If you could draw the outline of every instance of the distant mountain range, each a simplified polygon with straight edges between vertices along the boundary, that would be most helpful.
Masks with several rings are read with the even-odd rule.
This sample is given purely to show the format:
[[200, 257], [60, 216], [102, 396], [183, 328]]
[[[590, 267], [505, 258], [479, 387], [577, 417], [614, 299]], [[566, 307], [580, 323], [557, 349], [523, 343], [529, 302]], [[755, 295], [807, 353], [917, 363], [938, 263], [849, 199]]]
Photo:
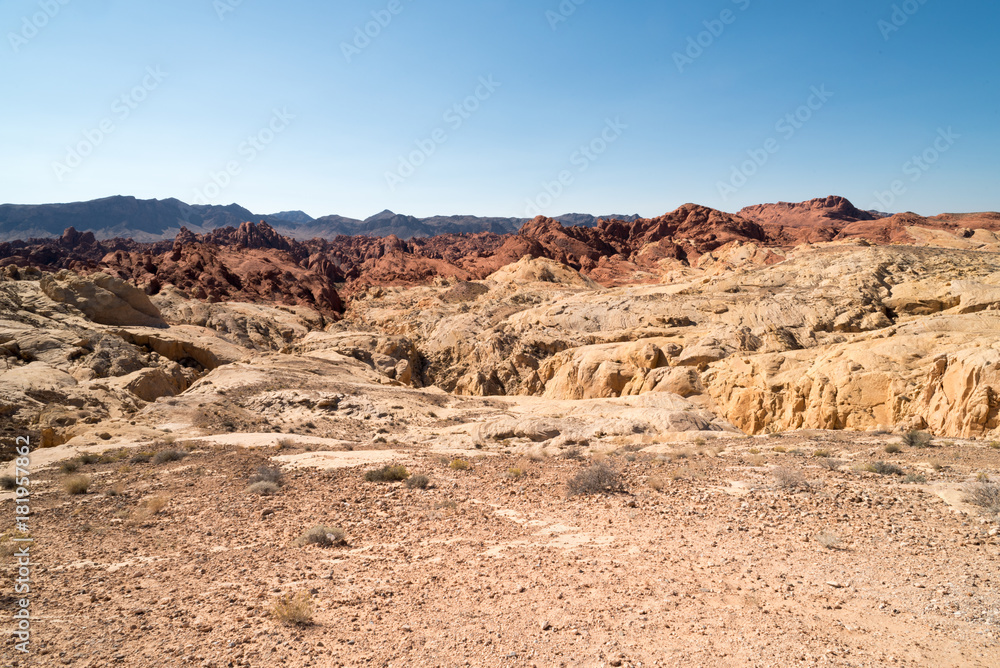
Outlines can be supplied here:
[[[199, 234], [230, 226], [237, 227], [244, 222], [266, 221], [281, 234], [299, 240], [318, 238], [330, 239], [339, 235], [381, 237], [394, 235], [404, 240], [441, 234], [489, 233], [504, 234], [517, 232], [528, 219], [467, 216], [437, 216], [422, 218], [398, 214], [387, 210], [361, 221], [333, 214], [316, 219], [301, 211], [288, 211], [271, 214], [256, 214], [240, 206], [190, 205], [173, 198], [162, 200], [141, 200], [128, 196], [115, 196], [86, 202], [34, 205], [0, 204], [0, 241], [53, 238], [61, 235], [65, 229], [72, 227], [81, 232], [92, 232], [98, 240], [127, 237], [143, 243], [173, 239], [182, 227]], [[639, 219], [638, 215], [611, 215], [567, 214], [555, 218], [566, 225], [594, 227], [600, 219], [614, 218], [630, 222]]]

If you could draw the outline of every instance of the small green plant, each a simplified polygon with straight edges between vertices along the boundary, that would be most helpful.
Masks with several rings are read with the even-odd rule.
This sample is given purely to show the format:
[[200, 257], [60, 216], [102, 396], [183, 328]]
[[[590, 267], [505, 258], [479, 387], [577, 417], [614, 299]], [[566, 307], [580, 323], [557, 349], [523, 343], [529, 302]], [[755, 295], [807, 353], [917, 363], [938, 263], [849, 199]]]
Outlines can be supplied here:
[[382, 468], [368, 471], [365, 475], [365, 480], [369, 482], [396, 482], [406, 480], [410, 475], [405, 466], [399, 465], [394, 466], [387, 465]]
[[66, 492], [72, 495], [78, 495], [87, 494], [91, 481], [89, 477], [85, 475], [71, 475], [64, 479], [63, 486]]
[[761, 451], [757, 448], [751, 448], [747, 451], [752, 455], [756, 455], [760, 454]]
[[460, 471], [468, 470], [470, 466], [468, 462], [462, 459], [455, 459], [450, 462], [449, 467], [451, 470]]
[[184, 451], [172, 449], [158, 451], [152, 458], [152, 464], [159, 464], [178, 461], [182, 460], [187, 455]]
[[990, 475], [985, 472], [981, 471], [977, 473], [976, 480], [979, 482], [991, 482]]
[[903, 483], [908, 484], [924, 484], [928, 481], [925, 476], [921, 474], [916, 474], [912, 473], [906, 475], [903, 480]]
[[303, 590], [295, 594], [286, 594], [278, 598], [272, 606], [272, 614], [279, 621], [287, 625], [296, 626], [305, 626], [312, 623], [314, 611], [313, 601], [308, 593]]
[[1000, 450], [1000, 441], [992, 441], [988, 444], [990, 448], [996, 450]]
[[896, 454], [902, 452], [902, 447], [898, 444], [893, 443], [885, 446], [884, 451], [889, 454]]
[[319, 525], [308, 530], [301, 535], [296, 541], [299, 546], [312, 545], [317, 545], [323, 547], [328, 547], [345, 544], [345, 533], [341, 528]]
[[904, 475], [903, 469], [893, 464], [881, 461], [875, 461], [877, 462], [866, 464], [863, 470], [881, 475], [895, 475], [897, 476]]
[[901, 440], [902, 444], [908, 447], [919, 448], [926, 448], [931, 444], [932, 438], [929, 434], [921, 431], [914, 430], [905, 433]]
[[622, 484], [620, 475], [617, 471], [603, 463], [597, 463], [578, 473], [567, 482], [568, 496], [597, 494], [613, 492], [621, 489]]
[[76, 460], [64, 460], [59, 465], [59, 469], [64, 473], [70, 474], [78, 471], [79, 467], [79, 462]]
[[17, 485], [15, 477], [10, 475], [4, 475], [0, 477], [0, 489], [7, 491], [11, 491], [16, 489]]
[[411, 489], [425, 489], [430, 485], [430, 480], [428, 476], [423, 474], [416, 474], [409, 477], [406, 481], [406, 486]]
[[277, 494], [280, 489], [279, 485], [276, 483], [262, 480], [251, 484], [244, 490], [248, 494], [255, 494], [263, 496], [271, 496]]

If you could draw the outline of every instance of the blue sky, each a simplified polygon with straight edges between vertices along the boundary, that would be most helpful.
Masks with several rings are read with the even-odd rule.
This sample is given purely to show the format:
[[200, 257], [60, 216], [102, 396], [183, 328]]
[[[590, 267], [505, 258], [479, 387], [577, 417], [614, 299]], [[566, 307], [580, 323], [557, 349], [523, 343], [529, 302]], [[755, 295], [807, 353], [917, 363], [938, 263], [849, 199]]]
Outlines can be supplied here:
[[616, 2], [597, 0], [488, 0], [460, 3], [437, 0], [366, 0], [353, 2], [201, 0], [143, 3], [114, 0], [7, 0], [0, 8], [0, 80], [4, 94], [0, 132], [0, 202], [16, 203], [67, 202], [118, 194], [226, 204], [236, 202], [259, 214], [289, 209], [362, 218], [387, 208], [412, 215], [455, 214], [518, 216], [572, 212], [662, 214], [690, 201], [733, 212], [748, 204], [840, 194], [862, 207], [929, 214], [1000, 209], [1000, 42], [1000, 4], [982, 2], [846, 0], [836, 3], [748, 0]]

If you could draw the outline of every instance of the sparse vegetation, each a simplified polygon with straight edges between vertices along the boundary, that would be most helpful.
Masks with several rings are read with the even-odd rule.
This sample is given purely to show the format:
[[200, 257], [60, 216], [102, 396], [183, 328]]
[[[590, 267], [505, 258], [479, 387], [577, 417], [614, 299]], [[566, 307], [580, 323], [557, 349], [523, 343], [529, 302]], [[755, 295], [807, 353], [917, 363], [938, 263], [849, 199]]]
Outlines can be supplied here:
[[249, 480], [250, 485], [262, 482], [272, 483], [278, 487], [282, 484], [283, 473], [280, 468], [274, 467], [261, 466]]
[[988, 444], [990, 448], [996, 450], [1000, 450], [1000, 441], [992, 441]]
[[247, 494], [255, 494], [263, 496], [271, 496], [278, 493], [281, 490], [278, 484], [270, 481], [263, 480], [250, 484], [245, 490]]
[[284, 450], [293, 448], [295, 446], [295, 442], [289, 438], [282, 438], [277, 441], [276, 446], [277, 450]]
[[965, 501], [981, 508], [986, 512], [992, 514], [1000, 514], [1000, 483], [982, 482], [977, 482], [966, 485], [965, 492]]
[[621, 478], [618, 472], [604, 463], [597, 463], [578, 473], [567, 482], [568, 496], [597, 494], [618, 491], [621, 487]]
[[76, 460], [67, 460], [60, 462], [59, 467], [60, 471], [69, 474], [74, 473], [79, 470], [79, 462]]
[[450, 462], [449, 467], [451, 470], [460, 471], [468, 470], [470, 466], [468, 462], [462, 459], [455, 459]]
[[756, 455], [760, 454], [761, 451], [757, 448], [751, 448], [747, 451], [752, 455]]
[[583, 459], [583, 455], [581, 449], [577, 447], [571, 447], [561, 452], [561, 457], [568, 460], [579, 460]]
[[885, 446], [884, 451], [889, 454], [896, 454], [902, 452], [902, 447], [898, 444], [893, 443]]
[[365, 475], [365, 480], [369, 482], [396, 482], [406, 480], [410, 475], [405, 466], [399, 465], [387, 465], [382, 468], [368, 471]]
[[802, 471], [789, 467], [782, 466], [775, 468], [772, 472], [772, 476], [779, 488], [790, 490], [804, 489], [808, 489], [809, 486]]
[[844, 462], [843, 460], [835, 459], [830, 457], [820, 459], [819, 464], [820, 466], [832, 471], [837, 471], [843, 466]]
[[814, 536], [815, 539], [819, 544], [828, 549], [835, 550], [843, 549], [843, 543], [841, 538], [835, 534], [828, 532], [822, 532]]
[[925, 484], [927, 481], [926, 477], [921, 474], [914, 474], [912, 473], [905, 476], [902, 483], [909, 484]]
[[187, 455], [184, 451], [172, 449], [158, 451], [152, 458], [152, 464], [159, 464], [178, 461], [182, 460]]
[[821, 458], [827, 458], [831, 457], [831, 452], [826, 449], [819, 449], [814, 451], [814, 457]]
[[286, 594], [278, 598], [273, 605], [272, 614], [277, 620], [287, 625], [304, 626], [312, 623], [314, 608], [310, 595], [303, 590], [295, 594]]
[[508, 469], [506, 473], [506, 477], [513, 480], [517, 480], [523, 477], [526, 473], [522, 468], [513, 467]]
[[64, 479], [63, 486], [66, 492], [72, 495], [78, 495], [87, 494], [91, 481], [90, 477], [85, 475], [71, 475]]
[[411, 489], [425, 489], [430, 485], [430, 480], [428, 476], [423, 474], [416, 474], [409, 477], [406, 481], [406, 486]]
[[146, 498], [140, 507], [147, 511], [150, 516], [158, 514], [168, 505], [168, 499], [164, 496], [159, 495]]
[[299, 546], [310, 545], [317, 545], [323, 547], [328, 547], [345, 544], [345, 533], [341, 528], [319, 525], [308, 530], [301, 535], [296, 541]]
[[100, 455], [92, 453], [83, 453], [78, 456], [78, 460], [81, 465], [89, 465], [99, 463], [101, 459]]
[[926, 448], [931, 444], [932, 438], [930, 435], [925, 432], [913, 430], [906, 433], [902, 436], [902, 444], [908, 447], [919, 448]]
[[929, 464], [934, 471], [938, 472], [942, 471], [945, 467], [943, 463], [939, 460], [935, 459], [929, 462]]
[[783, 446], [775, 446], [772, 450], [777, 453], [786, 453], [788, 449]]
[[658, 475], [650, 476], [646, 483], [650, 486], [649, 487], [657, 491], [661, 491], [667, 486], [666, 481], [663, 477]]
[[897, 476], [904, 475], [903, 469], [896, 465], [882, 461], [875, 461], [864, 466], [864, 470], [873, 473], [881, 475], [895, 475]]
[[138, 464], [143, 463], [149, 463], [153, 457], [152, 453], [145, 452], [141, 452], [132, 456], [129, 460], [130, 463]]
[[15, 477], [10, 475], [4, 475], [0, 477], [0, 489], [7, 491], [11, 491], [16, 489], [17, 485]]

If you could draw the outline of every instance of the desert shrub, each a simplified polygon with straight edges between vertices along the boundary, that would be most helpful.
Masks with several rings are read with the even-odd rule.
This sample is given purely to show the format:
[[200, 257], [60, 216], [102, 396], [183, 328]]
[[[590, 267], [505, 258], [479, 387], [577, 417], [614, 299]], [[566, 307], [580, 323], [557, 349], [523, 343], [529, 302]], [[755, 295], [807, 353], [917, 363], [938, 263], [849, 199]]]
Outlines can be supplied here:
[[930, 435], [924, 432], [915, 430], [905, 433], [902, 437], [901, 443], [907, 447], [924, 448], [930, 445], [932, 438]]
[[522, 478], [526, 473], [522, 468], [513, 467], [508, 469], [506, 473], [506, 477], [510, 479], [515, 480]]
[[562, 451], [561, 456], [562, 458], [570, 460], [579, 460], [583, 459], [583, 455], [581, 449], [577, 447], [571, 447]]
[[889, 444], [885, 446], [884, 451], [889, 454], [896, 454], [902, 452], [902, 448], [901, 445], [893, 443], [894, 444]]
[[881, 475], [903, 475], [904, 473], [903, 469], [893, 464], [881, 461], [877, 461], [866, 465], [863, 470]]
[[760, 454], [760, 450], [757, 448], [751, 448], [747, 451], [752, 455], [756, 455]]
[[162, 450], [156, 453], [152, 458], [152, 464], [159, 464], [178, 461], [182, 460], [187, 455], [183, 451], [172, 449]]
[[79, 462], [76, 460], [65, 460], [59, 464], [59, 469], [64, 473], [75, 473], [79, 468]]
[[145, 499], [142, 504], [142, 507], [147, 510], [150, 515], [154, 515], [160, 513], [166, 506], [168, 502], [167, 497], [158, 495]]
[[152, 453], [141, 452], [132, 456], [129, 460], [130, 463], [149, 463], [153, 457]]
[[470, 466], [468, 462], [462, 459], [455, 459], [450, 462], [449, 467], [451, 470], [460, 471], [468, 470]]
[[821, 458], [827, 458], [831, 457], [831, 452], [826, 449], [819, 449], [814, 452], [814, 457]]
[[279, 485], [273, 482], [262, 480], [251, 484], [244, 490], [248, 494], [255, 494], [263, 496], [270, 496], [278, 493], [280, 489]]
[[843, 545], [841, 538], [835, 534], [827, 532], [822, 532], [813, 537], [817, 542], [824, 547], [828, 549], [842, 549]]
[[832, 471], [837, 471], [844, 464], [843, 460], [836, 459], [829, 457], [820, 459], [819, 465]]
[[988, 444], [991, 449], [1000, 450], [1000, 441], [992, 441]]
[[283, 473], [281, 469], [276, 467], [261, 466], [249, 480], [250, 485], [261, 482], [272, 483], [276, 485], [281, 485], [282, 481]]
[[311, 624], [314, 611], [312, 599], [307, 592], [301, 591], [295, 594], [286, 594], [278, 598], [273, 605], [272, 614], [277, 620], [285, 624], [302, 626]]
[[800, 489], [808, 489], [809, 487], [804, 475], [800, 470], [782, 466], [774, 469], [771, 474], [779, 488], [791, 490]]
[[423, 474], [415, 474], [408, 478], [405, 483], [408, 488], [413, 489], [425, 489], [429, 486], [430, 480], [428, 476]]
[[945, 466], [940, 460], [934, 459], [928, 463], [935, 472], [939, 472], [943, 470]]
[[14, 476], [8, 475], [0, 476], [0, 489], [8, 491], [15, 490], [17, 486], [16, 479]]
[[966, 485], [965, 492], [965, 501], [973, 505], [983, 508], [986, 512], [993, 513], [1000, 513], [1000, 483], [977, 482]]
[[902, 483], [911, 484], [923, 484], [927, 482], [926, 477], [921, 474], [914, 474], [912, 473], [905, 476]]
[[615, 491], [621, 488], [621, 477], [617, 471], [603, 463], [597, 463], [578, 473], [567, 482], [568, 496], [596, 494]]
[[92, 453], [83, 453], [78, 456], [78, 460], [81, 465], [88, 465], [98, 463], [101, 461], [100, 455]]
[[105, 495], [111, 497], [116, 497], [121, 495], [125, 492], [125, 487], [123, 483], [117, 483], [109, 488], [105, 490]]
[[342, 529], [335, 527], [330, 527], [319, 525], [308, 530], [301, 535], [297, 540], [297, 544], [301, 546], [308, 545], [317, 545], [323, 547], [327, 547], [344, 544], [345, 540], [345, 533]]
[[649, 487], [657, 491], [660, 491], [666, 487], [666, 480], [662, 477], [658, 475], [650, 476], [646, 483], [650, 486]]
[[399, 465], [387, 465], [379, 469], [371, 470], [365, 473], [365, 480], [371, 482], [395, 482], [407, 479], [410, 475], [405, 466]]
[[279, 450], [283, 450], [292, 448], [295, 446], [295, 442], [289, 438], [282, 438], [277, 442], [276, 447]]
[[772, 451], [778, 453], [786, 453], [788, 449], [783, 446], [777, 446], [772, 449]]
[[70, 494], [75, 495], [81, 495], [87, 493], [91, 481], [89, 477], [85, 475], [71, 475], [64, 479], [63, 484], [64, 489]]

